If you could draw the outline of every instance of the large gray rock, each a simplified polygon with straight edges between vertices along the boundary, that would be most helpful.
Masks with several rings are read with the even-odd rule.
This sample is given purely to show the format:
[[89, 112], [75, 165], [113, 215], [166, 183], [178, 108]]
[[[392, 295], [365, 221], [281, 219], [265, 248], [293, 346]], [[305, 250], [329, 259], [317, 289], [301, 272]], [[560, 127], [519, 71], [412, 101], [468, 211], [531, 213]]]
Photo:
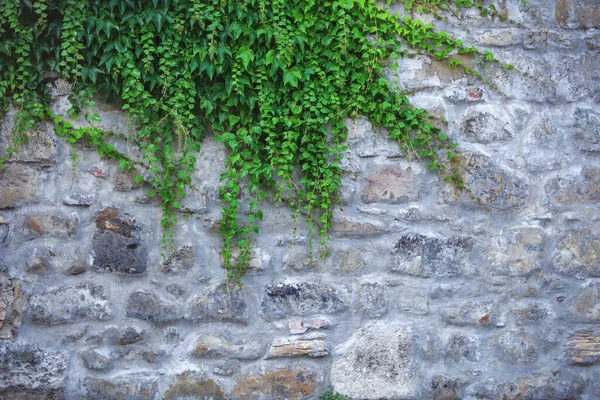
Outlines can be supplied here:
[[244, 290], [226, 283], [216, 283], [206, 288], [203, 293], [191, 299], [189, 311], [185, 317], [193, 321], [219, 321], [234, 322], [246, 324], [249, 319], [248, 301]]
[[29, 304], [29, 315], [31, 320], [35, 323], [53, 325], [63, 323], [71, 323], [89, 320], [106, 320], [112, 318], [114, 313], [112, 305], [104, 294], [104, 290], [103, 286], [92, 283], [85, 283], [74, 287], [61, 287], [49, 290], [49, 291], [31, 296]]
[[196, 357], [203, 358], [229, 358], [241, 360], [251, 360], [259, 358], [264, 352], [264, 345], [256, 341], [252, 341], [234, 344], [224, 337], [213, 335], [206, 335], [199, 338], [195, 345], [193, 353]]
[[576, 229], [568, 231], [559, 238], [553, 260], [553, 265], [555, 270], [562, 273], [578, 277], [600, 277], [600, 237], [595, 230], [585, 229]]
[[149, 400], [154, 398], [156, 392], [157, 384], [156, 380], [150, 379], [142, 376], [134, 375], [125, 375], [110, 380], [87, 378], [84, 380], [83, 385], [87, 393], [87, 399], [102, 400]]
[[334, 359], [331, 366], [331, 383], [338, 393], [352, 397], [364, 399], [412, 399], [418, 397], [418, 380], [415, 369], [416, 367], [412, 358], [413, 346], [412, 331], [403, 325], [389, 324], [369, 324], [356, 331], [348, 341], [336, 349]]
[[377, 318], [386, 314], [388, 310], [388, 300], [387, 287], [376, 282], [370, 283], [362, 283], [358, 291], [358, 305], [363, 317], [370, 318]]
[[10, 339], [16, 337], [18, 332], [18, 327], [21, 325], [23, 312], [24, 300], [21, 283], [15, 279], [8, 278], [4, 273], [0, 273], [0, 339]]
[[34, 344], [10, 341], [2, 341], [0, 345], [0, 400], [53, 400], [66, 399], [65, 386], [65, 381], [67, 365], [67, 357], [57, 352], [42, 351]]
[[264, 318], [270, 321], [280, 319], [291, 316], [302, 316], [323, 313], [327, 314], [337, 312], [346, 308], [346, 302], [341, 293], [334, 287], [329, 284], [304, 282], [305, 283], [283, 283], [268, 285], [264, 290], [261, 302], [261, 310]]
[[575, 125], [575, 130], [581, 142], [581, 149], [590, 152], [596, 152], [600, 151], [600, 113], [592, 109], [586, 108], [577, 108], [574, 113]]
[[571, 207], [579, 205], [594, 204], [600, 203], [600, 168], [585, 167], [581, 171], [579, 175], [569, 174], [565, 174], [552, 179], [547, 182], [544, 188], [551, 205], [557, 208]]
[[503, 142], [509, 140], [515, 135], [505, 115], [495, 107], [489, 106], [476, 106], [468, 109], [460, 122], [461, 128], [461, 138], [466, 141], [486, 144], [492, 142]]
[[165, 301], [161, 299], [153, 292], [137, 291], [132, 293], [128, 299], [126, 307], [126, 316], [132, 318], [143, 320], [157, 324], [175, 321], [183, 318], [183, 316], [176, 305]]
[[93, 238], [93, 267], [100, 271], [126, 275], [136, 275], [145, 273], [147, 269], [147, 251], [140, 238], [140, 229], [132, 218], [123, 215], [115, 208], [108, 207], [96, 214], [96, 224], [97, 228]]
[[499, 382], [493, 379], [468, 387], [466, 391], [468, 395], [467, 399], [485, 399], [494, 400], [498, 399], [509, 400], [574, 400], [583, 399], [582, 394], [584, 390], [584, 383], [582, 379], [578, 377], [559, 373], [541, 374], [543, 373], [534, 373], [534, 374], [520, 378], [515, 381], [505, 382]]
[[416, 234], [403, 236], [395, 243], [391, 259], [391, 271], [403, 274], [428, 278], [432, 276], [459, 276], [472, 274], [469, 263], [469, 257], [473, 247], [473, 240], [470, 238], [456, 237], [448, 239], [444, 239]]
[[[28, 139], [28, 145], [20, 144], [18, 153], [14, 153], [11, 161], [17, 161], [27, 163], [35, 163], [47, 168], [52, 165], [57, 154], [56, 135], [52, 124], [48, 122], [39, 124], [34, 130], [29, 130], [25, 132]], [[0, 154], [5, 154], [6, 147], [14, 147], [13, 140], [15, 136], [13, 132], [15, 124], [15, 115], [17, 111], [14, 106], [10, 106], [4, 117], [0, 130]]]

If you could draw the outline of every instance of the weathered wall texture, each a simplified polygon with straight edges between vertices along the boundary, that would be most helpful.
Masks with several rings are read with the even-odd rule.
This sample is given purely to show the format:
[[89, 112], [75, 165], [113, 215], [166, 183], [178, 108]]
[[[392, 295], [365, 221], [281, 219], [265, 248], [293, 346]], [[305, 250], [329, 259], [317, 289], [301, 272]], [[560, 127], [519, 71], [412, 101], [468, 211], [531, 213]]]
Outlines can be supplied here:
[[[600, 1], [593, 0], [529, 1], [541, 22], [518, 9], [519, 0], [500, 2], [524, 28], [472, 16], [462, 21], [467, 31], [448, 25], [458, 35], [535, 76], [533, 80], [510, 71], [493, 73], [491, 81], [506, 97], [480, 83], [457, 79], [455, 72], [428, 58], [402, 60], [398, 73], [388, 73], [399, 86], [414, 90], [413, 101], [451, 121], [448, 133], [460, 143], [459, 153], [467, 183], [483, 204], [457, 194], [417, 160], [410, 160], [381, 132], [374, 131], [366, 120], [348, 121], [350, 130], [343, 188], [344, 212], [336, 212], [328, 261], [310, 262], [306, 227], [300, 221], [295, 234], [288, 210], [265, 206], [265, 220], [256, 244], [255, 259], [240, 291], [226, 288], [220, 259], [218, 178], [225, 156], [224, 148], [207, 138], [194, 180], [199, 191], [190, 193], [175, 231], [175, 252], [162, 262], [160, 256], [160, 206], [113, 163], [101, 160], [92, 150], [78, 145], [76, 163], [71, 162], [70, 147], [47, 126], [39, 127], [26, 151], [21, 151], [0, 173], [0, 399], [176, 399], [187, 398], [286, 399], [316, 398], [332, 386], [344, 394], [365, 399], [591, 399], [600, 397], [600, 37]], [[97, 106], [104, 127], [126, 131], [128, 119], [110, 106]], [[10, 138], [12, 111], [3, 121], [0, 142], [5, 148]], [[53, 107], [62, 114], [68, 105], [64, 93], [56, 89]], [[125, 142], [116, 142], [118, 149], [129, 151]]]

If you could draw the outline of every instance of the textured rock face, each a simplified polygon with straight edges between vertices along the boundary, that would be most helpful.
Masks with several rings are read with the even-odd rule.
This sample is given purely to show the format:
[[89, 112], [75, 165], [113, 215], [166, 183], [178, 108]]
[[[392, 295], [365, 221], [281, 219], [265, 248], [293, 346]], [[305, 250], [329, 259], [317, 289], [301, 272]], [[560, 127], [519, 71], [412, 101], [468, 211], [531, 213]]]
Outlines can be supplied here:
[[337, 289], [329, 285], [310, 283], [296, 283], [294, 284], [282, 283], [267, 286], [263, 294], [261, 305], [263, 315], [268, 320], [273, 320], [295, 315], [307, 315], [321, 313], [334, 313], [344, 309], [346, 304], [342, 296]]
[[32, 321], [36, 323], [54, 325], [54, 324], [78, 322], [89, 320], [106, 320], [112, 318], [114, 313], [112, 305], [104, 294], [104, 287], [91, 283], [87, 283], [74, 287], [60, 287], [31, 297], [29, 304], [29, 315]]
[[361, 198], [364, 203], [376, 203], [380, 202], [393, 204], [404, 203], [418, 200], [421, 183], [418, 177], [411, 170], [403, 171], [398, 171], [391, 169], [387, 169], [367, 179], [369, 180], [369, 185], [363, 193]]
[[203, 399], [220, 400], [224, 400], [228, 398], [223, 392], [219, 386], [215, 381], [189, 371], [176, 376], [176, 381], [165, 393], [163, 397], [166, 400]]
[[230, 358], [244, 360], [250, 360], [259, 358], [264, 352], [264, 346], [258, 342], [254, 342], [235, 344], [230, 343], [226, 338], [219, 336], [208, 335], [199, 338], [194, 348], [194, 356], [202, 358]]
[[235, 322], [244, 324], [248, 322], [249, 317], [247, 300], [244, 291], [239, 288], [231, 286], [225, 283], [217, 283], [205, 290], [203, 294], [192, 299], [189, 315], [189, 319], [193, 320], [220, 321]]
[[575, 365], [592, 365], [600, 363], [600, 335], [589, 330], [583, 330], [581, 331], [577, 331], [570, 336], [567, 351], [567, 357], [570, 362]]
[[321, 333], [316, 333], [298, 337], [294, 337], [283, 339], [278, 339], [273, 342], [266, 358], [295, 357], [304, 357], [315, 358], [324, 357], [329, 354], [325, 341], [324, 342], [325, 335]]
[[0, 171], [0, 209], [8, 209], [28, 203], [35, 203], [39, 200], [38, 193], [41, 180], [40, 178], [41, 170], [37, 168], [23, 165], [8, 163]]
[[232, 392], [232, 398], [248, 400], [253, 399], [267, 400], [268, 399], [280, 400], [289, 399], [306, 399], [311, 398], [316, 389], [317, 383], [317, 376], [309, 370], [300, 368], [296, 369], [290, 369], [286, 368], [261, 373], [251, 374], [238, 380]]
[[355, 332], [349, 340], [336, 350], [337, 355], [331, 366], [331, 380], [333, 385], [339, 393], [353, 397], [368, 399], [393, 398], [405, 399], [414, 397], [418, 395], [417, 380], [412, 360], [413, 340], [411, 331], [404, 326], [379, 324], [366, 326]]
[[128, 400], [149, 400], [155, 398], [156, 388], [156, 380], [152, 380], [137, 376], [125, 376], [112, 380], [95, 379], [89, 378], [84, 380], [83, 385], [86, 391], [87, 398], [103, 400], [121, 399]]
[[93, 265], [97, 270], [119, 274], [130, 275], [141, 274], [145, 272], [147, 268], [146, 259], [146, 250], [139, 237], [139, 229], [132, 219], [128, 217], [121, 216], [118, 210], [114, 208], [107, 208], [96, 214], [96, 223], [97, 229], [93, 239], [94, 258]]
[[65, 356], [59, 353], [42, 351], [37, 346], [28, 343], [11, 341], [2, 341], [0, 345], [0, 385], [0, 399], [13, 399], [17, 400], [36, 399], [66, 399], [66, 379], [67, 360]]
[[0, 274], [0, 339], [11, 339], [17, 337], [18, 328], [22, 321], [23, 306], [24, 301], [21, 283], [13, 279], [9, 279], [5, 274]]

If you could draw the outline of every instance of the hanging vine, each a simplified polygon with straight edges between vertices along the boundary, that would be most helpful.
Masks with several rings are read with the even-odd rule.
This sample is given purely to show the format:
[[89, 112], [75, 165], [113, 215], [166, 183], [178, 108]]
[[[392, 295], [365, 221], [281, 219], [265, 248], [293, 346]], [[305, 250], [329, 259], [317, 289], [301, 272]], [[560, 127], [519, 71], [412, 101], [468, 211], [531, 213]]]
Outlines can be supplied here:
[[[53, 119], [44, 78], [50, 71], [66, 79], [73, 85], [72, 98], [75, 113], [84, 110], [95, 94], [120, 103], [131, 119], [136, 131], [127, 139], [139, 147], [143, 158], [133, 161], [106, 142], [110, 135], [95, 128], [76, 129], [65, 119], [55, 116], [56, 132], [73, 144], [84, 139], [96, 147], [102, 156], [119, 160], [120, 168], [144, 167], [144, 179], [152, 188], [149, 194], [158, 196], [162, 202], [165, 250], [181, 203], [189, 186], [204, 135], [211, 134], [229, 150], [220, 193], [223, 203], [220, 231], [223, 242], [222, 252], [229, 279], [238, 282], [249, 264], [252, 239], [263, 216], [260, 206], [267, 199], [288, 204], [295, 218], [306, 217], [324, 253], [334, 206], [339, 203], [338, 193], [341, 171], [339, 163], [346, 148], [344, 117], [367, 116], [375, 126], [386, 128], [402, 149], [424, 160], [460, 188], [464, 186], [459, 174], [451, 168], [454, 146], [424, 110], [413, 107], [404, 93], [396, 92], [382, 76], [386, 61], [416, 51], [462, 69], [466, 75], [481, 79], [481, 73], [472, 65], [497, 62], [489, 52], [482, 52], [407, 15], [394, 16], [371, 0], [88, 0], [0, 0], [0, 111], [6, 111], [11, 103], [18, 111], [14, 144], [0, 160], [0, 165], [26, 142], [26, 132], [39, 122]], [[433, 14], [437, 18], [457, 14], [467, 6], [489, 18], [508, 18], [492, 7], [468, 0], [400, 0], [406, 10]], [[243, 192], [250, 199], [247, 213], [241, 214], [239, 201]], [[464, 66], [458, 56], [469, 56], [474, 62]]]

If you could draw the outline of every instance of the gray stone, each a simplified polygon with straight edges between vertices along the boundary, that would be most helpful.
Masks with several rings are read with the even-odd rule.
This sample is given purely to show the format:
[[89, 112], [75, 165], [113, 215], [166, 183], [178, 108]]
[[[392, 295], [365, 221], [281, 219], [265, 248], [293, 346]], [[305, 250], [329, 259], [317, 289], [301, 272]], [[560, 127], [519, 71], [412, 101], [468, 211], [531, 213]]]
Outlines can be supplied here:
[[13, 163], [6, 163], [0, 171], [0, 209], [5, 209], [14, 208], [29, 203], [37, 203], [39, 199], [38, 192], [40, 185], [41, 170], [31, 166]]
[[93, 238], [93, 267], [100, 271], [126, 275], [137, 275], [145, 273], [147, 269], [147, 252], [145, 246], [141, 243], [139, 228], [131, 218], [126, 216], [122, 216], [117, 209], [108, 207], [96, 214], [96, 224], [97, 228]]
[[63, 205], [75, 206], [88, 207], [94, 203], [95, 199], [95, 195], [85, 195], [77, 193], [71, 193], [63, 197]]
[[67, 365], [67, 359], [62, 353], [40, 350], [36, 344], [13, 341], [0, 341], [0, 348], [0, 395], [1, 400], [41, 400], [45, 399], [58, 400], [66, 399], [65, 384]]
[[370, 318], [377, 318], [386, 314], [388, 310], [388, 302], [387, 287], [376, 282], [371, 283], [365, 283], [361, 284], [358, 293], [358, 306], [361, 311], [363, 317]]
[[81, 261], [80, 260], [76, 260], [71, 266], [68, 270], [67, 273], [69, 275], [79, 275], [87, 271], [87, 268], [85, 264]]
[[83, 386], [86, 391], [88, 399], [101, 400], [146, 400], [154, 399], [157, 387], [157, 380], [135, 375], [124, 375], [110, 380], [87, 378], [83, 381]]
[[181, 285], [175, 284], [171, 284], [166, 286], [166, 291], [173, 296], [181, 299], [187, 297], [187, 292]]
[[187, 318], [194, 321], [217, 321], [234, 322], [247, 324], [249, 319], [249, 314], [248, 303], [245, 292], [241, 289], [230, 285], [226, 283], [216, 283], [206, 289], [203, 294], [192, 298]]
[[571, 311], [575, 319], [584, 322], [600, 322], [600, 283], [596, 282], [592, 282], [580, 290], [572, 302]]
[[532, 336], [523, 330], [511, 330], [500, 335], [496, 340], [496, 344], [501, 358], [502, 358], [508, 363], [512, 364], [516, 362], [521, 363], [531, 363], [537, 360], [539, 351], [538, 350], [537, 338]]
[[136, 175], [134, 171], [128, 170], [120, 170], [115, 174], [114, 181], [114, 190], [117, 191], [129, 192], [140, 187], [140, 185], [135, 183], [135, 177]]
[[389, 297], [393, 300], [393, 304], [398, 311], [409, 314], [418, 315], [428, 315], [430, 311], [429, 302], [428, 298], [423, 294], [421, 290], [405, 286], [402, 286], [395, 290]]
[[545, 186], [545, 191], [549, 198], [551, 204], [559, 207], [564, 206], [571, 206], [589, 204], [598, 204], [600, 201], [600, 169], [586, 167], [581, 170], [579, 176], [573, 176], [572, 174], [556, 177], [547, 182]]
[[[53, 126], [50, 122], [45, 122], [37, 125], [35, 130], [29, 130], [25, 131], [28, 141], [27, 145], [22, 144], [18, 146], [18, 152], [13, 153], [11, 160], [12, 162], [35, 163], [47, 168], [52, 165], [57, 154], [56, 137]], [[15, 147], [13, 143], [15, 122], [15, 115], [17, 110], [11, 105], [4, 116], [0, 131], [0, 154], [5, 154], [7, 147]]]
[[264, 345], [256, 341], [245, 342], [234, 344], [222, 336], [210, 335], [204, 335], [199, 338], [195, 345], [193, 353], [196, 357], [203, 358], [228, 358], [242, 360], [253, 360], [259, 358], [264, 352]]
[[176, 249], [169, 255], [165, 258], [161, 266], [161, 271], [167, 273], [175, 273], [184, 271], [188, 270], [192, 268], [194, 264], [194, 255], [193, 250], [191, 246], [184, 246]]
[[106, 357], [100, 354], [94, 350], [89, 350], [82, 353], [81, 356], [84, 366], [88, 369], [94, 371], [106, 371], [112, 368], [110, 360]]
[[459, 326], [496, 327], [503, 327], [505, 324], [505, 314], [499, 310], [499, 307], [495, 304], [487, 302], [465, 302], [454, 306], [448, 305], [442, 313], [443, 319], [448, 323]]
[[402, 399], [414, 398], [418, 396], [418, 379], [416, 375], [414, 363], [411, 357], [413, 346], [412, 332], [409, 328], [400, 325], [385, 323], [387, 324], [371, 324], [364, 326], [356, 331], [347, 342], [336, 348], [335, 354], [330, 373], [332, 386], [340, 393], [347, 396], [365, 399], [397, 398]]
[[536, 49], [534, 48], [542, 47], [546, 45], [548, 41], [548, 36], [549, 36], [547, 31], [535, 31], [529, 30], [531, 31], [526, 32], [523, 41], [523, 48], [527, 50]]
[[505, 116], [500, 113], [497, 109], [489, 106], [476, 106], [468, 109], [460, 122], [461, 128], [461, 138], [466, 141], [480, 143], [503, 142], [511, 139], [514, 135], [512, 128]]
[[53, 215], [31, 215], [26, 217], [25, 218], [23, 224], [23, 234], [26, 239], [36, 239], [42, 237], [50, 237], [66, 239], [71, 238], [77, 235], [79, 226], [79, 219], [76, 215], [69, 217], [64, 217]]
[[569, 336], [567, 345], [566, 354], [567, 359], [571, 364], [584, 366], [600, 364], [600, 334], [591, 330], [583, 330], [575, 332]]
[[466, 393], [471, 396], [470, 398], [496, 400], [496, 399], [511, 400], [578, 400], [583, 398], [582, 394], [584, 390], [584, 383], [581, 378], [560, 373], [542, 374], [544, 373], [536, 373], [520, 378], [514, 381], [500, 383], [496, 380], [491, 379], [482, 383], [475, 384], [466, 388]]
[[129, 296], [126, 307], [126, 317], [134, 318], [158, 324], [175, 321], [183, 318], [181, 314], [178, 310], [175, 304], [169, 303], [160, 299], [155, 293], [144, 291], [136, 291]]
[[241, 369], [241, 363], [236, 360], [226, 360], [224, 361], [219, 361], [214, 364], [213, 370], [213, 374], [221, 376], [230, 376], [240, 371]]
[[583, 151], [594, 152], [600, 152], [600, 113], [599, 113], [592, 109], [584, 108], [576, 108], [574, 113], [575, 125], [574, 125], [576, 133], [581, 142], [581, 148]]
[[470, 275], [469, 255], [473, 247], [473, 242], [472, 238], [458, 237], [443, 239], [417, 234], [403, 236], [395, 243], [391, 259], [391, 271], [397, 273], [428, 278], [432, 276], [455, 276]]
[[322, 283], [316, 283], [305, 282], [301, 283], [281, 283], [269, 285], [264, 290], [261, 302], [261, 310], [265, 319], [269, 321], [280, 319], [291, 316], [303, 316], [322, 313], [328, 314], [343, 311], [346, 307], [346, 301], [340, 292], [335, 287]]
[[387, 169], [367, 178], [369, 185], [363, 192], [361, 196], [362, 203], [381, 203], [398, 204], [419, 200], [422, 179], [409, 168], [405, 171], [401, 171], [394, 169]]
[[136, 343], [144, 340], [145, 330], [140, 328], [134, 327], [128, 327], [120, 333], [117, 342], [120, 345], [128, 345]]
[[21, 324], [24, 304], [24, 299], [20, 281], [10, 278], [2, 271], [0, 274], [0, 339], [11, 339], [17, 337], [18, 329]]
[[544, 247], [546, 236], [544, 229], [536, 227], [527, 227], [523, 228], [518, 228], [505, 231], [501, 236], [492, 241], [486, 252], [488, 262], [495, 272], [500, 274], [514, 276], [524, 276], [541, 269], [541, 261], [540, 257]]
[[329, 353], [327, 346], [324, 339], [325, 335], [322, 333], [317, 332], [302, 336], [277, 339], [272, 342], [266, 357], [268, 359], [286, 357], [301, 357], [318, 358], [327, 356]]
[[453, 102], [459, 103], [466, 102], [476, 102], [483, 101], [485, 97], [485, 92], [484, 88], [480, 87], [465, 87], [459, 86], [448, 88], [444, 93], [444, 97]]
[[563, 58], [563, 64], [559, 72], [560, 76], [559, 80], [563, 77], [563, 81], [569, 85], [568, 89], [567, 100], [572, 101], [588, 98], [592, 101], [600, 101], [600, 70], [596, 67], [600, 61], [600, 54], [596, 52], [585, 53], [578, 57], [572, 57], [568, 56]]
[[552, 305], [550, 304], [539, 302], [532, 302], [518, 307], [514, 310], [516, 315], [518, 323], [538, 323], [541, 321], [547, 320], [553, 317], [554, 314], [552, 309]]
[[448, 340], [446, 344], [446, 349], [444, 355], [444, 362], [451, 364], [455, 364], [467, 361], [473, 361], [471, 362], [479, 361], [480, 357], [479, 348], [479, 339], [475, 336], [470, 336], [459, 334], [453, 334]]
[[516, 173], [501, 167], [489, 157], [480, 153], [466, 151], [457, 153], [458, 161], [457, 167], [467, 188], [471, 189], [471, 193], [461, 192], [454, 186], [447, 184], [443, 186], [440, 192], [440, 199], [442, 203], [455, 203], [459, 201], [467, 202], [475, 201], [481, 206], [499, 210], [506, 210], [525, 205], [529, 199], [530, 191], [530, 184]]
[[32, 295], [29, 302], [29, 315], [32, 321], [36, 323], [53, 325], [63, 323], [71, 323], [89, 320], [106, 320], [112, 318], [114, 313], [113, 308], [105, 295], [103, 286], [89, 282], [72, 287], [59, 287], [40, 294]]
[[460, 379], [453, 379], [443, 376], [436, 376], [432, 378], [431, 385], [431, 389], [429, 393], [429, 399], [434, 400], [456, 400], [460, 399], [460, 389], [464, 386], [465, 382]]
[[574, 229], [566, 232], [558, 241], [553, 259], [553, 266], [556, 271], [569, 275], [580, 277], [600, 277], [600, 236], [596, 232], [589, 229]]

